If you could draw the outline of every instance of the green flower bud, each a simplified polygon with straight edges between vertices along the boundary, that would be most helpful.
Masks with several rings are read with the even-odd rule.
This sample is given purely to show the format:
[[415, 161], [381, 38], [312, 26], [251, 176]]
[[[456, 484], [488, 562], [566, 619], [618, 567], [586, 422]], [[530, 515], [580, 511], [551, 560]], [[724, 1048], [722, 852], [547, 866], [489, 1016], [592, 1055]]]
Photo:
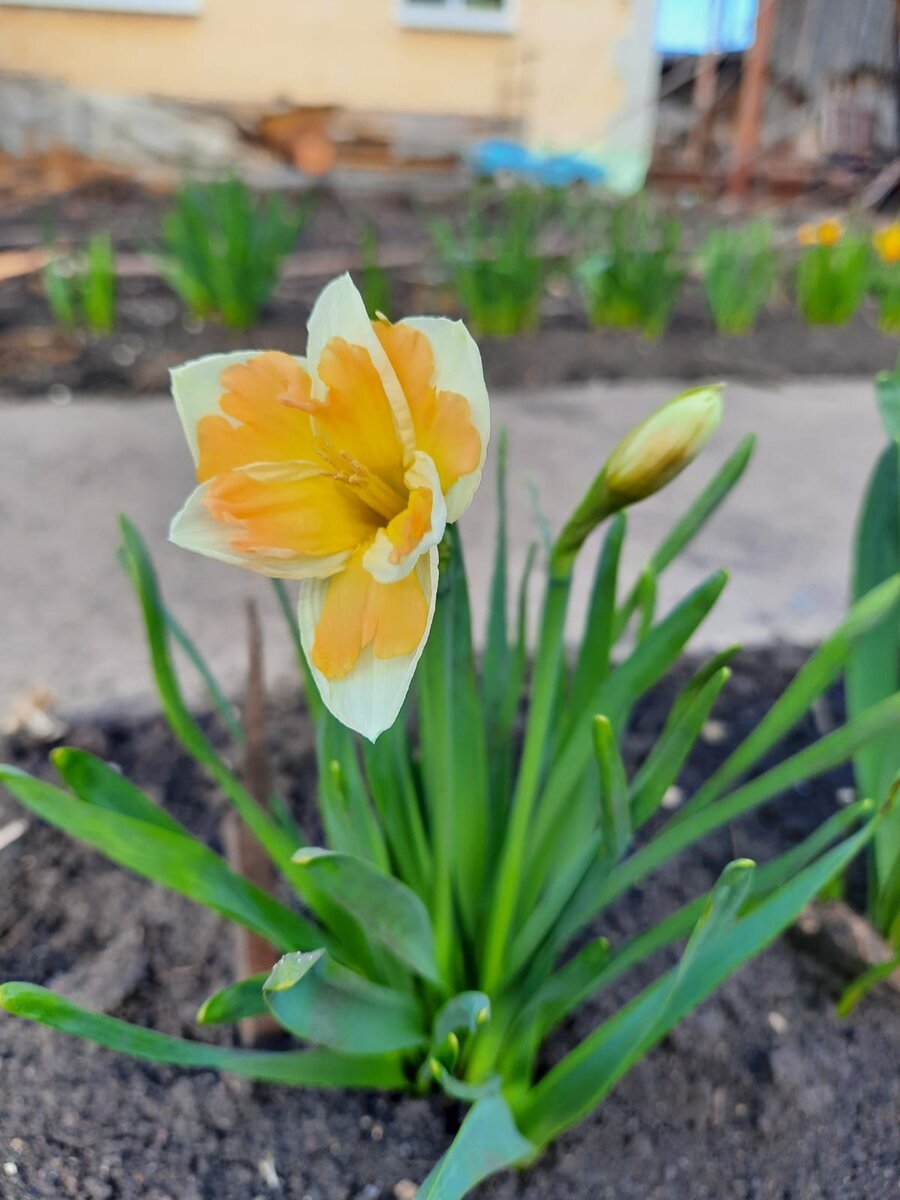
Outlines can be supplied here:
[[693, 461], [718, 426], [722, 413], [721, 385], [710, 385], [682, 393], [664, 405], [628, 433], [616, 447], [560, 535], [554, 548], [553, 573], [562, 576], [570, 572], [581, 546], [593, 529], [612, 514], [653, 494], [663, 488]]

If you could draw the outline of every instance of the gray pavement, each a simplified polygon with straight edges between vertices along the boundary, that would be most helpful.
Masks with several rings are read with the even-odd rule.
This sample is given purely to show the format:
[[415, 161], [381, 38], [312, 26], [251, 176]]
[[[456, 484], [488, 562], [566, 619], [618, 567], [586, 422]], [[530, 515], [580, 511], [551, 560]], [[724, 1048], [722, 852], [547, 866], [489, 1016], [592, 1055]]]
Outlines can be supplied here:
[[[269, 683], [276, 687], [293, 678], [293, 664], [285, 631], [266, 581], [180, 551], [164, 541], [168, 522], [192, 485], [191, 465], [175, 415], [166, 399], [115, 402], [79, 397], [65, 408], [38, 401], [0, 406], [0, 601], [0, 717], [35, 684], [49, 686], [62, 713], [149, 709], [155, 703], [137, 609], [115, 559], [117, 513], [125, 512], [140, 526], [156, 558], [167, 599], [231, 692], [239, 687], [244, 673], [243, 596], [262, 597]], [[732, 572], [729, 586], [694, 645], [703, 650], [736, 641], [753, 645], [777, 639], [813, 644], [833, 626], [844, 612], [852, 530], [864, 484], [883, 439], [869, 381], [806, 381], [775, 388], [741, 385], [728, 388], [726, 419], [706, 453], [679, 481], [632, 514], [624, 571], [630, 580], [674, 518], [748, 430], [760, 435], [755, 461], [725, 508], [664, 578], [660, 599], [663, 608], [719, 566]], [[536, 527], [524, 480], [534, 479], [551, 526], [558, 529], [619, 435], [676, 391], [679, 385], [643, 382], [568, 386], [543, 391], [499, 394], [493, 398], [493, 425], [509, 428], [512, 566], [518, 571]], [[485, 613], [496, 512], [491, 472], [462, 524], [476, 615]], [[573, 599], [572, 631], [584, 613], [594, 547], [579, 572]]]

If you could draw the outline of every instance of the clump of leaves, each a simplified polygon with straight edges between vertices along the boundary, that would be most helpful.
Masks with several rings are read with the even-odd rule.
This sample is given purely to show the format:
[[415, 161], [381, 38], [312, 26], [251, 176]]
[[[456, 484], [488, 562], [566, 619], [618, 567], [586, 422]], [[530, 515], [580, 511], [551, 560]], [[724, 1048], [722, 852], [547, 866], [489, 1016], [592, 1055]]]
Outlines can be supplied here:
[[584, 294], [589, 319], [597, 326], [637, 328], [650, 338], [660, 336], [667, 327], [684, 279], [684, 269], [679, 252], [683, 228], [678, 221], [659, 212], [647, 194], [640, 195], [611, 207], [594, 205], [586, 210], [582, 237], [585, 249], [575, 270]]
[[839, 221], [823, 221], [818, 226], [803, 226], [798, 234], [803, 250], [796, 271], [795, 283], [798, 306], [802, 316], [810, 325], [839, 325], [847, 323], [856, 313], [865, 297], [870, 281], [871, 253], [868, 241], [860, 235], [846, 232]]
[[777, 276], [777, 256], [772, 244], [772, 232], [769, 222], [757, 221], [741, 229], [717, 229], [710, 233], [702, 249], [700, 258], [705, 296], [717, 328], [721, 332], [729, 334], [745, 334], [752, 328], [761, 310], [770, 298]]
[[877, 258], [871, 274], [871, 290], [878, 304], [879, 326], [883, 332], [900, 335], [900, 223], [895, 223], [873, 235], [872, 242]]
[[100, 233], [92, 236], [83, 252], [67, 255], [55, 255], [46, 266], [43, 275], [44, 293], [56, 320], [63, 328], [70, 330], [81, 329], [100, 334], [110, 333], [114, 329], [116, 321], [116, 276], [115, 257], [111, 239], [108, 234]]
[[[499, 522], [485, 650], [480, 662], [474, 651], [466, 570], [457, 526], [450, 526], [442, 544], [436, 611], [409, 702], [394, 725], [373, 742], [358, 739], [331, 715], [315, 688], [285, 587], [275, 585], [295, 643], [317, 732], [319, 807], [327, 845], [310, 845], [280, 804], [265, 806], [236, 777], [186, 707], [172, 658], [172, 637], [185, 647], [231, 727], [239, 726], [212, 675], [165, 607], [147, 549], [132, 524], [123, 521], [123, 560], [140, 601], [163, 710], [179, 740], [208, 772], [280, 871], [295, 902], [283, 902], [240, 875], [113, 767], [79, 749], [53, 751], [62, 787], [6, 766], [1, 781], [31, 811], [90, 844], [115, 861], [224, 915], [265, 938], [280, 957], [273, 971], [235, 980], [200, 1006], [198, 1022], [210, 1026], [270, 1012], [301, 1048], [261, 1051], [165, 1036], [86, 1009], [39, 986], [15, 981], [0, 986], [0, 1007], [137, 1057], [294, 1085], [442, 1092], [471, 1106], [454, 1142], [419, 1189], [419, 1200], [458, 1200], [492, 1171], [526, 1163], [602, 1101], [626, 1072], [726, 978], [769, 944], [881, 829], [886, 818], [867, 798], [840, 810], [810, 837], [759, 868], [743, 859], [725, 865], [717, 882], [656, 925], [619, 944], [609, 941], [611, 906], [702, 839], [900, 728], [900, 695], [887, 695], [799, 752], [759, 769], [841, 670], [858, 639], [898, 615], [900, 580], [895, 575], [864, 595], [757, 726], [674, 815], [663, 806], [728, 680], [733, 647], [714, 656], [686, 683], [638, 770], [627, 772], [621, 747], [640, 699], [668, 672], [719, 599], [727, 579], [716, 571], [660, 616], [656, 583], [733, 489], [751, 457], [752, 438], [740, 444], [651, 555], [636, 585], [623, 590], [620, 573], [629, 507], [661, 487], [689, 462], [719, 419], [716, 389], [698, 389], [666, 406], [620, 442], [545, 555], [542, 610], [529, 684], [527, 600], [533, 552], [519, 584], [517, 620], [509, 627], [505, 453], [499, 459]], [[578, 1008], [665, 949], [681, 945], [680, 958], [547, 1068], [540, 1050]], [[575, 564], [593, 530], [602, 525], [604, 538], [577, 655], [568, 660], [563, 640]]]
[[551, 263], [541, 252], [540, 239], [555, 208], [555, 198], [547, 191], [522, 185], [498, 196], [481, 188], [474, 188], [458, 230], [448, 221], [433, 222], [431, 232], [435, 247], [474, 331], [484, 335], [503, 337], [532, 329], [537, 325], [541, 299]]
[[234, 328], [245, 329], [254, 324], [275, 289], [282, 261], [293, 248], [306, 218], [302, 207], [290, 209], [279, 195], [257, 196], [239, 177], [218, 181], [188, 181], [176, 193], [174, 208], [163, 218], [161, 230], [162, 250], [160, 261], [161, 273], [194, 315], [204, 319], [213, 317]]

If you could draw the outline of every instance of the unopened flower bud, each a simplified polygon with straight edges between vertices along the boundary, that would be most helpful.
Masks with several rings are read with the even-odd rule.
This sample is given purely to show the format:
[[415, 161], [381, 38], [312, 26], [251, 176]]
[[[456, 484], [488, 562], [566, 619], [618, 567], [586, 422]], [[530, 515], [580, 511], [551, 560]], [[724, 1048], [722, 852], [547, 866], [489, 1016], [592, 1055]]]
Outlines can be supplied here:
[[707, 386], [683, 393], [659, 409], [629, 433], [618, 445], [608, 460], [604, 470], [606, 486], [617, 508], [640, 501], [664, 487], [689, 465], [705, 445], [719, 424], [722, 412], [721, 387]]
[[663, 406], [636, 427], [618, 444], [563, 530], [554, 547], [553, 568], [555, 574], [565, 576], [570, 572], [581, 546], [594, 528], [612, 514], [651, 495], [665, 486], [693, 461], [718, 426], [722, 412], [721, 385], [711, 385], [684, 392]]

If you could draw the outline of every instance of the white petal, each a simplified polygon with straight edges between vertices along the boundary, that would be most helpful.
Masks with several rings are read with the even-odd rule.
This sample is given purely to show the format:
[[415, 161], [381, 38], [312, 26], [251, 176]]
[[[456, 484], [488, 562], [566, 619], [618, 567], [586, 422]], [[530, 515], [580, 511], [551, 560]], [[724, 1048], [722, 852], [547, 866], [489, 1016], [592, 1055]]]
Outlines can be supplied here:
[[229, 564], [245, 568], [270, 577], [290, 579], [324, 579], [334, 574], [343, 567], [349, 556], [347, 552], [321, 557], [282, 557], [274, 555], [245, 554], [237, 551], [232, 547], [230, 539], [231, 526], [213, 517], [204, 499], [213, 480], [196, 487], [171, 523], [168, 539], [180, 547]]
[[374, 541], [363, 557], [363, 566], [378, 582], [387, 584], [398, 581], [408, 575], [424, 552], [439, 544], [445, 532], [447, 516], [446, 504], [441, 488], [436, 466], [430, 456], [417, 450], [413, 464], [405, 473], [404, 480], [408, 488], [427, 488], [432, 494], [431, 527], [410, 553], [395, 563], [392, 559], [395, 547], [383, 528], [378, 531]]
[[317, 365], [327, 344], [335, 337], [343, 338], [346, 342], [366, 349], [381, 378], [389, 402], [406, 461], [411, 461], [415, 448], [415, 435], [411, 412], [396, 374], [374, 331], [364, 303], [349, 274], [345, 273], [328, 284], [319, 296], [309, 317], [307, 357], [313, 380], [313, 393], [319, 399], [324, 399], [325, 389], [317, 373]]
[[[187, 362], [170, 371], [171, 390], [195, 464], [199, 456], [196, 426], [205, 415], [220, 414], [219, 401], [224, 392], [221, 380], [222, 373], [231, 366], [242, 363], [259, 356], [260, 350], [244, 350], [226, 354], [214, 354]], [[301, 366], [307, 369], [304, 358], [296, 358]]]
[[316, 631], [323, 608], [328, 584], [324, 581], [306, 580], [301, 584], [298, 605], [298, 620], [302, 644], [323, 701], [329, 710], [345, 725], [373, 741], [394, 723], [401, 709], [429, 634], [434, 614], [438, 579], [438, 551], [433, 547], [416, 565], [419, 581], [428, 600], [428, 616], [423, 636], [414, 654], [387, 659], [376, 659], [371, 644], [364, 649], [352, 670], [340, 680], [328, 679], [313, 665], [311, 657]]
[[463, 323], [445, 317], [407, 317], [401, 323], [419, 331], [427, 337], [432, 347], [435, 363], [434, 383], [437, 389], [456, 393], [464, 397], [470, 405], [472, 421], [481, 438], [481, 458], [478, 468], [452, 485], [446, 496], [449, 523], [455, 522], [468, 507], [480, 481], [490, 438], [490, 405], [479, 348]]

